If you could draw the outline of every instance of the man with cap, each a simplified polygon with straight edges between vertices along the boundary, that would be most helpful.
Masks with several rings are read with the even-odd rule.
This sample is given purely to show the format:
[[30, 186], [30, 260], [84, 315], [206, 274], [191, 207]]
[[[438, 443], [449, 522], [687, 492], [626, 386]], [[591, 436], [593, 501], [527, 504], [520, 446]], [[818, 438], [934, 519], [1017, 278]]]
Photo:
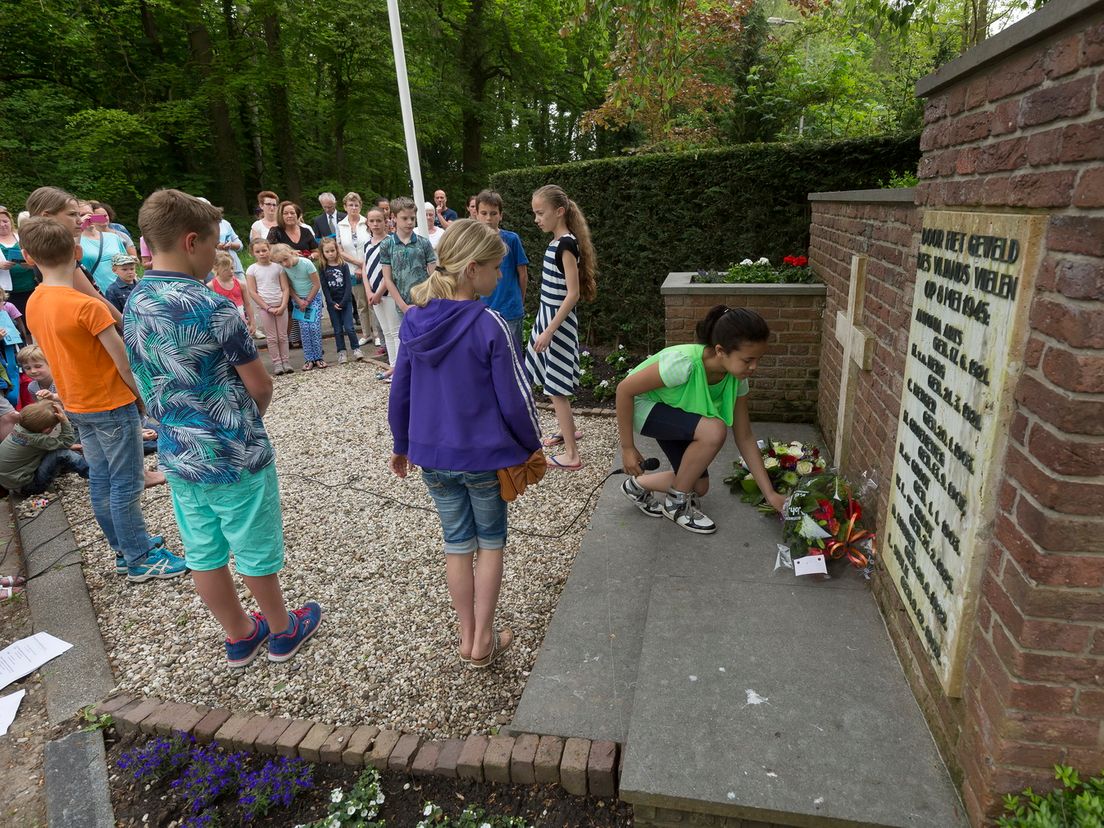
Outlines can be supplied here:
[[137, 258], [128, 254], [121, 253], [113, 256], [112, 261], [112, 271], [117, 278], [108, 288], [104, 297], [122, 313], [127, 300], [137, 281]]

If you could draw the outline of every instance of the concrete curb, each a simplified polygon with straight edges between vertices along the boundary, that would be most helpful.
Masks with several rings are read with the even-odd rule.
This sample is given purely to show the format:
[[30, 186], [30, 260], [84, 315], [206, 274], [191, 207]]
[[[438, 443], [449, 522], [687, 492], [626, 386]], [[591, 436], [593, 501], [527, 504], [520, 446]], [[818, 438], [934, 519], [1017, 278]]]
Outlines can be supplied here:
[[216, 742], [227, 749], [300, 758], [310, 761], [357, 767], [373, 767], [422, 776], [435, 776], [508, 784], [559, 784], [571, 795], [617, 796], [621, 745], [611, 741], [596, 741], [524, 734], [513, 736], [473, 735], [464, 740], [424, 740], [419, 734], [382, 730], [369, 725], [336, 727], [308, 720], [248, 714], [121, 693], [106, 699], [95, 706], [95, 715], [111, 715], [120, 734], [168, 735], [172, 733], [189, 734], [202, 743]]
[[47, 824], [53, 828], [109, 828], [115, 824], [113, 813], [103, 737], [100, 731], [78, 731], [46, 744], [44, 762], [45, 791], [47, 810]]

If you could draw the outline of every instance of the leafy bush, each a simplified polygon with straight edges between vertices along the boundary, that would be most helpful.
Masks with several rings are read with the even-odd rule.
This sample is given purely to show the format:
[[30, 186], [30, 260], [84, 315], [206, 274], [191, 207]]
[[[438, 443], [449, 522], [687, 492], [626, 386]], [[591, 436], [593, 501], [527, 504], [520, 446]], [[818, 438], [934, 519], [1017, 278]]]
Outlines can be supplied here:
[[917, 135], [818, 143], [748, 144], [715, 150], [633, 156], [501, 172], [491, 177], [491, 185], [501, 193], [505, 201], [504, 225], [520, 234], [534, 271], [527, 298], [530, 311], [539, 302], [540, 262], [549, 238], [533, 224], [530, 207], [532, 191], [546, 183], [560, 184], [585, 212], [594, 238], [599, 269], [597, 299], [580, 307], [581, 334], [586, 343], [620, 343], [649, 352], [664, 344], [664, 313], [659, 288], [668, 272], [724, 268], [745, 258], [765, 256], [774, 261], [808, 248], [810, 212], [807, 197], [809, 192], [869, 188], [900, 170], [915, 169], [920, 154]]
[[1055, 765], [1055, 777], [1062, 785], [1046, 795], [1035, 794], [1030, 787], [1020, 795], [1007, 795], [1004, 800], [1005, 815], [998, 819], [998, 828], [1095, 828], [1104, 824], [1104, 772], [1082, 782], [1076, 770], [1067, 766]]
[[753, 262], [749, 259], [732, 265], [725, 272], [699, 270], [690, 280], [695, 283], [780, 284], [790, 284], [815, 283], [819, 281], [809, 267], [807, 257], [803, 256], [798, 257], [786, 256], [780, 266], [772, 265], [765, 257]]

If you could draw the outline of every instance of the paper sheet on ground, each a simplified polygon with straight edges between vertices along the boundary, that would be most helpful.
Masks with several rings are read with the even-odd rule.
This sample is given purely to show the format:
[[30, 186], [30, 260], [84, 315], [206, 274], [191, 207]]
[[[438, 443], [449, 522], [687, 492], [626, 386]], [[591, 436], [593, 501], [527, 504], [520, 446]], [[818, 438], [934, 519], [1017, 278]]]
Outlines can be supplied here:
[[795, 575], [799, 576], [818, 573], [823, 574], [827, 573], [825, 555], [808, 555], [793, 560]]
[[40, 632], [11, 644], [0, 652], [0, 690], [37, 669], [44, 664], [71, 648], [72, 644], [63, 641], [45, 632]]
[[25, 689], [16, 692], [0, 698], [0, 736], [6, 735], [10, 726], [14, 720], [21, 702], [26, 693]]

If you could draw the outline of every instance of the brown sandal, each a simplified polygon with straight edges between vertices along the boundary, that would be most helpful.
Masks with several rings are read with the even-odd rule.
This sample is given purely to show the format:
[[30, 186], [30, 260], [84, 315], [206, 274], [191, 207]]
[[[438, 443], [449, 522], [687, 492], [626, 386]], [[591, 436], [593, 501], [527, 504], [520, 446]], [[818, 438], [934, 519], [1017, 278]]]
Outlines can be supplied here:
[[507, 650], [511, 647], [514, 641], [514, 634], [510, 628], [505, 628], [500, 632], [496, 627], [493, 631], [493, 644], [491, 652], [486, 657], [478, 658], [472, 657], [470, 663], [473, 668], [484, 669], [489, 667]]

